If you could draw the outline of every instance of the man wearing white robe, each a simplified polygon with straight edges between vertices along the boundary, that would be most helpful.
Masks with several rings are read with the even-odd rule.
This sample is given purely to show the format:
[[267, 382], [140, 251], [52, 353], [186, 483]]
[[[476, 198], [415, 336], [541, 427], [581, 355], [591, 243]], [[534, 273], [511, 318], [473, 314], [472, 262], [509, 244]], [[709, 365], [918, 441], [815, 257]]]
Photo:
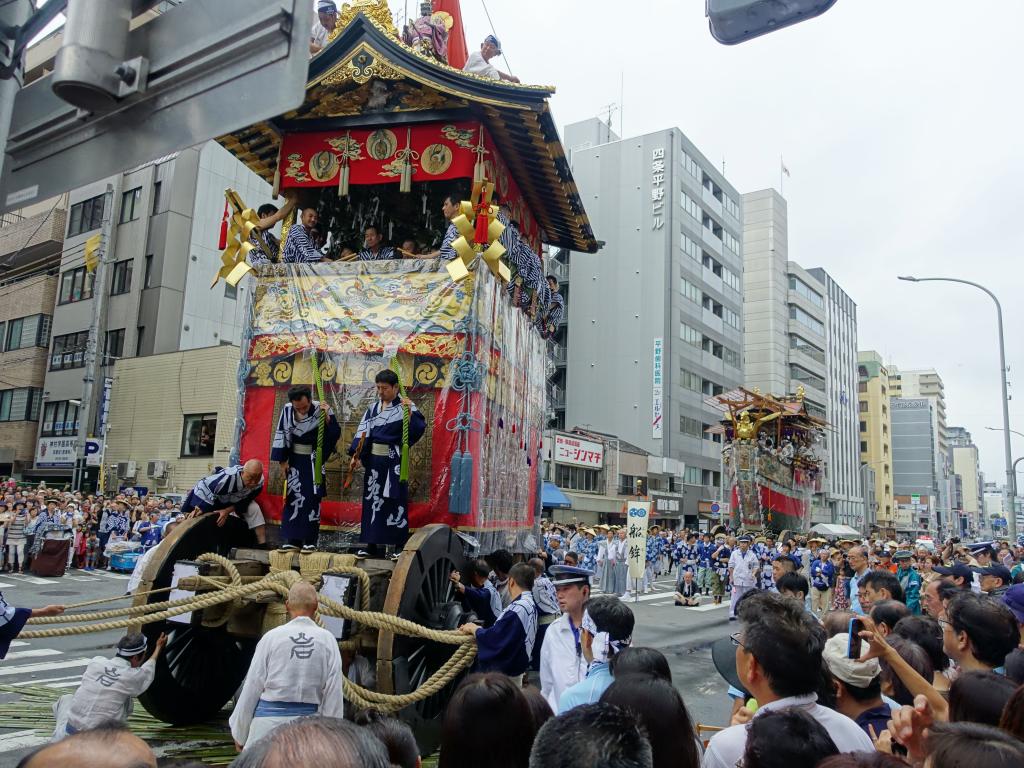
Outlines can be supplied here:
[[125, 635], [117, 644], [117, 654], [113, 659], [99, 656], [92, 659], [83, 674], [81, 683], [75, 693], [62, 695], [53, 708], [56, 724], [52, 741], [57, 742], [69, 735], [111, 722], [126, 723], [133, 709], [133, 699], [147, 690], [155, 677], [157, 660], [166, 643], [166, 635], [161, 635], [155, 644], [152, 656], [146, 661], [147, 640], [141, 633]]
[[548, 628], [541, 651], [540, 668], [541, 692], [553, 709], [557, 710], [559, 699], [565, 690], [587, 678], [588, 662], [583, 654], [580, 634], [585, 603], [590, 597], [590, 572], [584, 569], [567, 566], [551, 566], [552, 582], [556, 589], [561, 615]]
[[286, 604], [291, 621], [266, 633], [258, 643], [250, 668], [229, 720], [232, 736], [239, 750], [257, 742], [277, 727], [299, 717], [315, 714], [340, 719], [343, 715], [343, 665], [337, 641], [330, 631], [318, 626], [313, 619], [318, 603], [317, 593], [310, 584], [300, 581], [291, 587]]

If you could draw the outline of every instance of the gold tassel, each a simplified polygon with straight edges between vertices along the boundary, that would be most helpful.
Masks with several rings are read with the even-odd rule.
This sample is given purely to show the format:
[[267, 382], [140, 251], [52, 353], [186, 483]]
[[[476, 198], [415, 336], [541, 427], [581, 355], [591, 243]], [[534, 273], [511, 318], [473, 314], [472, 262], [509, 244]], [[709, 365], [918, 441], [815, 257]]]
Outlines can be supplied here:
[[281, 241], [281, 251], [279, 258], [283, 256], [284, 246], [287, 240], [288, 233], [291, 226], [293, 226], [296, 220], [296, 212], [294, 208], [285, 218], [282, 223]]

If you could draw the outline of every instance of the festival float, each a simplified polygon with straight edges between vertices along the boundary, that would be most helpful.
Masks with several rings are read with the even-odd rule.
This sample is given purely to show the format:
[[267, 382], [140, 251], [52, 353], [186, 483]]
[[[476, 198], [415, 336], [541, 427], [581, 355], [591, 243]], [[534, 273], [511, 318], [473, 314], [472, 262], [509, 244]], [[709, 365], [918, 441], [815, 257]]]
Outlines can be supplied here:
[[730, 496], [730, 523], [733, 528], [776, 534], [786, 530], [799, 532], [809, 530], [812, 496], [821, 490], [821, 476], [823, 469], [823, 439], [827, 423], [807, 413], [802, 386], [793, 397], [775, 397], [741, 387], [703, 401], [725, 415], [719, 424], [711, 427], [706, 431], [723, 436], [723, 473]]
[[[311, 554], [256, 549], [243, 522], [234, 518], [217, 528], [214, 514], [185, 521], [168, 535], [145, 566], [132, 613], [152, 641], [164, 630], [170, 635], [152, 686], [139, 700], [157, 718], [174, 723], [200, 722], [214, 716], [239, 688], [260, 635], [283, 622], [286, 585], [301, 577], [321, 587], [321, 612], [334, 626], [343, 650], [376, 662], [376, 691], [344, 681], [351, 704], [394, 711], [412, 724], [425, 750], [435, 742], [445, 701], [476, 653], [470, 638], [454, 630], [468, 619], [448, 577], [471, 557], [503, 549], [524, 554], [540, 547], [534, 520], [539, 513], [546, 354], [543, 297], [531, 294], [502, 243], [506, 222], [516, 221], [521, 239], [541, 259], [546, 246], [593, 254], [597, 248], [547, 103], [554, 88], [487, 79], [448, 65], [441, 49], [453, 19], [441, 13], [419, 18], [400, 35], [383, 0], [361, 0], [344, 6], [327, 46], [310, 61], [305, 101], [298, 109], [217, 139], [222, 145], [284, 195], [295, 194], [317, 210], [328, 261], [305, 264], [249, 264], [246, 257], [259, 203], [227, 191], [229, 230], [218, 279], [250, 282], [250, 309], [239, 373], [241, 399], [233, 460], [258, 458], [266, 466], [267, 488], [258, 500], [271, 527], [280, 521], [286, 481], [270, 454], [273, 433], [290, 385], [304, 384], [331, 406], [343, 431], [336, 454], [321, 457], [327, 474], [319, 550]], [[387, 367], [397, 372], [405, 396], [425, 415], [428, 431], [412, 451], [408, 468], [409, 540], [395, 557], [360, 554], [361, 469], [350, 475], [346, 453], [364, 409], [376, 399], [374, 375]], [[461, 189], [454, 259], [420, 256], [379, 261], [349, 261], [367, 225], [376, 225], [388, 240], [437, 248], [450, 223], [440, 214], [443, 200]], [[283, 221], [282, 243], [295, 221]]]

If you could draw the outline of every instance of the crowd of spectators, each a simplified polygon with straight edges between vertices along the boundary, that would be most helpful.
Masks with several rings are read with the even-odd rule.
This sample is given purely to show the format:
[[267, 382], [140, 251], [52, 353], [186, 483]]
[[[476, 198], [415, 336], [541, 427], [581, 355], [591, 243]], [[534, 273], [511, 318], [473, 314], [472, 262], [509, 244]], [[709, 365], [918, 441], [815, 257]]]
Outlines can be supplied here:
[[159, 543], [168, 524], [181, 519], [180, 510], [174, 499], [150, 495], [140, 496], [133, 488], [114, 494], [86, 494], [61, 488], [52, 488], [43, 483], [31, 486], [20, 485], [11, 478], [0, 482], [0, 540], [2, 544], [0, 567], [3, 572], [28, 573], [47, 540], [70, 541], [67, 568], [90, 570], [110, 567], [111, 556], [119, 552], [144, 552]]

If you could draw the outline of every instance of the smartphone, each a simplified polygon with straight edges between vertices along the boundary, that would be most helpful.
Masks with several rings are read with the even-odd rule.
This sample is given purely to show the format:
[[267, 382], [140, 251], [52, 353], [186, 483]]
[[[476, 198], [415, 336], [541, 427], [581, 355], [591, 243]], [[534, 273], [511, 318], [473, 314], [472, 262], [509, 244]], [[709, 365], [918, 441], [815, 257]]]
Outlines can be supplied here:
[[864, 630], [864, 624], [861, 618], [855, 617], [850, 620], [848, 628], [848, 639], [847, 658], [854, 659], [860, 658], [861, 640], [858, 634]]

